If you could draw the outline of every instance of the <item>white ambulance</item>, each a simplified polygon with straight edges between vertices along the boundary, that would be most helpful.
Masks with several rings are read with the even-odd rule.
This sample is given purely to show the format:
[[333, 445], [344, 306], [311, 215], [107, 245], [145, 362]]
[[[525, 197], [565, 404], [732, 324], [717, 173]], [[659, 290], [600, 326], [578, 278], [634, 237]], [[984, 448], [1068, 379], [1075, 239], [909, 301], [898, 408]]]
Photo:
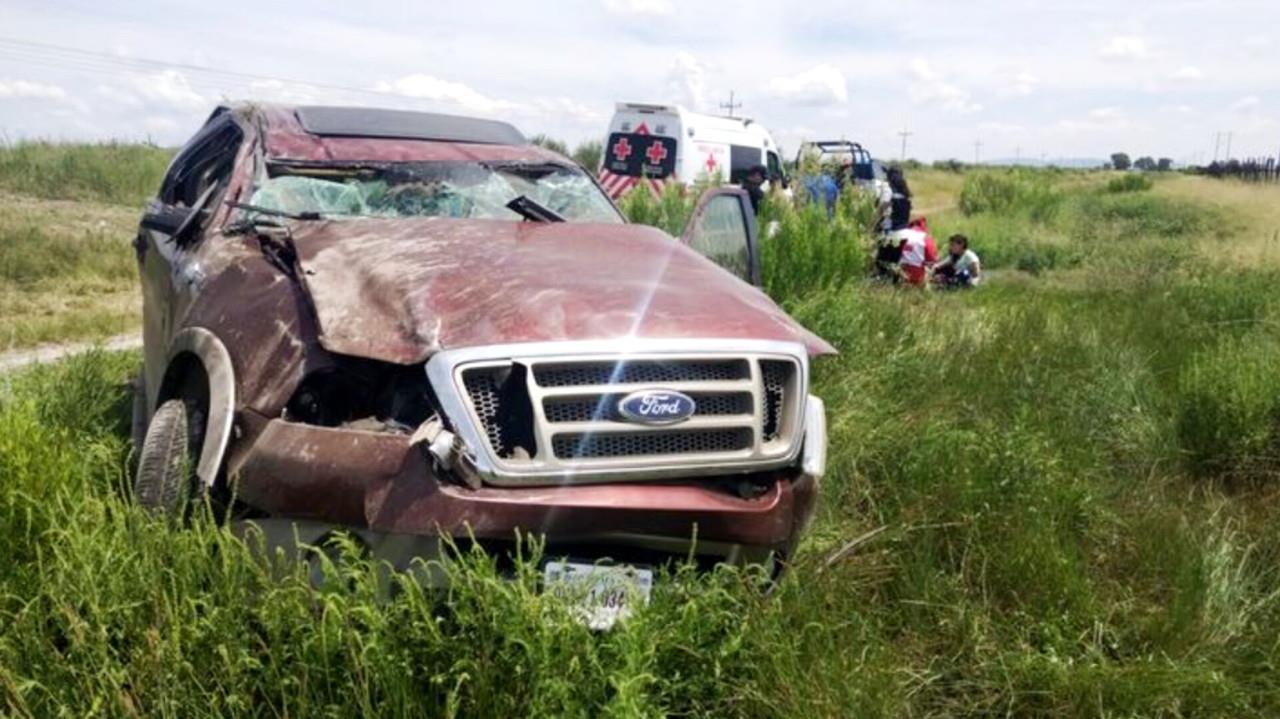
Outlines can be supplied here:
[[786, 186], [788, 181], [782, 164], [780, 150], [767, 130], [750, 119], [716, 116], [691, 112], [677, 105], [661, 105], [637, 103], [618, 103], [611, 121], [602, 156], [599, 181], [614, 200], [641, 182], [657, 194], [668, 184], [675, 182], [690, 185], [700, 179], [718, 176], [723, 183], [738, 184], [752, 166], [766, 167], [768, 181]]

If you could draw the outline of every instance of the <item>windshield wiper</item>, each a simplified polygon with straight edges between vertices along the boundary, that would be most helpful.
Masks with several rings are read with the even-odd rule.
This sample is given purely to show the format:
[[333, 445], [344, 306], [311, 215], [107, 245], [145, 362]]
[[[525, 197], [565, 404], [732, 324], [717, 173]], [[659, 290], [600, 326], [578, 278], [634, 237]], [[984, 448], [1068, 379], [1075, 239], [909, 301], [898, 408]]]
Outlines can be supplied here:
[[527, 220], [532, 221], [549, 223], [554, 222], [564, 222], [565, 218], [561, 215], [524, 195], [519, 195], [506, 204], [507, 208], [519, 214]]
[[297, 220], [308, 221], [314, 221], [323, 219], [322, 213], [312, 211], [308, 211], [296, 213], [245, 203], [235, 202], [226, 202], [228, 206], [238, 209], [241, 209], [260, 214]]

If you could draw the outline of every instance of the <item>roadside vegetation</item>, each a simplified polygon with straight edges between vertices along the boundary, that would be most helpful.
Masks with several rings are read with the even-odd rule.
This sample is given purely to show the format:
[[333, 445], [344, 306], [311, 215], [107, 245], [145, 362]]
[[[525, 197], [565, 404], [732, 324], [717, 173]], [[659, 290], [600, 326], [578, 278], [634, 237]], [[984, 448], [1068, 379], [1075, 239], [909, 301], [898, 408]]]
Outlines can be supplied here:
[[45, 199], [83, 200], [92, 202], [140, 207], [155, 191], [173, 153], [172, 149], [136, 144], [74, 144], [39, 142], [22, 142], [0, 147], [0, 187], [10, 191]]
[[[1280, 707], [1280, 314], [1277, 197], [1176, 176], [1121, 191], [1111, 190], [1112, 174], [1000, 171], [913, 173], [913, 187], [939, 209], [929, 217], [935, 236], [966, 232], [991, 272], [987, 286], [967, 293], [919, 293], [866, 283], [865, 205], [845, 197], [830, 223], [821, 209], [770, 206], [761, 222], [779, 224], [763, 245], [767, 291], [842, 352], [815, 364], [815, 391], [827, 401], [832, 449], [818, 519], [789, 572], [773, 594], [760, 593], [756, 577], [732, 570], [659, 582], [653, 605], [610, 633], [591, 634], [557, 600], [536, 592], [536, 546], [513, 582], [501, 581], [491, 559], [466, 553], [452, 569], [455, 585], [446, 597], [428, 596], [406, 577], [388, 581], [371, 564], [349, 555], [330, 567], [330, 582], [312, 591], [302, 565], [269, 561], [202, 514], [185, 529], [145, 516], [128, 503], [128, 376], [138, 360], [134, 354], [94, 354], [0, 380], [0, 714], [18, 717], [85, 714], [199, 716], [1035, 716], [1277, 716]], [[634, 217], [679, 230], [689, 201], [631, 194], [623, 206]]]
[[143, 202], [154, 194], [172, 152], [143, 145], [67, 145], [44, 143], [21, 143], [0, 148], [0, 351], [47, 343], [100, 339], [134, 330], [138, 325], [139, 305], [136, 268], [130, 247]]

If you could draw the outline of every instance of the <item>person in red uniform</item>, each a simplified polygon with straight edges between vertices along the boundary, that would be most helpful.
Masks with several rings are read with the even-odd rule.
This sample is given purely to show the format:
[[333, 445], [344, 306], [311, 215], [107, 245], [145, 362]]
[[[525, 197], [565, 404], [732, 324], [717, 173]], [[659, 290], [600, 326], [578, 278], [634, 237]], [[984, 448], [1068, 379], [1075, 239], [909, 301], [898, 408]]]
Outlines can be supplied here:
[[897, 232], [900, 240], [901, 256], [899, 262], [900, 273], [903, 281], [913, 286], [924, 287], [928, 280], [928, 270], [938, 259], [938, 252], [936, 243], [922, 220], [913, 223], [906, 229]]

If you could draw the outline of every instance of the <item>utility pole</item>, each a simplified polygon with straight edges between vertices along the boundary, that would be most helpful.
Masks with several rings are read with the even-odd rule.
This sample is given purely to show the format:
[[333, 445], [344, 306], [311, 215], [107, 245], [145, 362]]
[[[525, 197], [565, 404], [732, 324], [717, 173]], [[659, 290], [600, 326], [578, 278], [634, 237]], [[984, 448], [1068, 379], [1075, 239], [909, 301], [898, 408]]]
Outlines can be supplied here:
[[897, 134], [902, 138], [901, 149], [901, 154], [900, 161], [905, 163], [906, 156], [907, 142], [908, 138], [914, 134], [905, 127]]
[[974, 164], [976, 165], [980, 164], [981, 149], [984, 145], [980, 139], [975, 141], [974, 146], [975, 151], [974, 155], [975, 159]]
[[1221, 143], [1222, 135], [1221, 130], [1215, 134], [1215, 142], [1213, 158], [1213, 162], [1217, 162], [1219, 157], [1220, 143]]
[[728, 103], [721, 103], [719, 107], [728, 111], [728, 117], [732, 118], [735, 117], [734, 112], [737, 109], [743, 107], [740, 102], [735, 104], [734, 99], [734, 92], [731, 90]]
[[1021, 163], [1021, 147], [1020, 145], [1015, 148], [1015, 166], [1020, 165]]
[[1234, 132], [1230, 130], [1227, 134], [1226, 153], [1225, 161], [1231, 161], [1231, 146]]

